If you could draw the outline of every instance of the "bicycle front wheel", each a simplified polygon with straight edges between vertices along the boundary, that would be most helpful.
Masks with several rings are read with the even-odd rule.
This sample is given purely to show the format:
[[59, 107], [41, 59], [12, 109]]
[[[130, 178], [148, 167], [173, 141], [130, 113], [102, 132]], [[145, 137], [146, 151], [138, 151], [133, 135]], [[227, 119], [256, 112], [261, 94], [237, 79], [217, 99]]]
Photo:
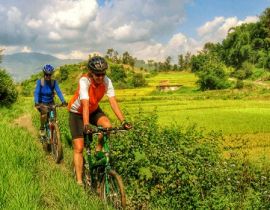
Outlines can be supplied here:
[[54, 125], [54, 130], [53, 128], [51, 139], [52, 137], [51, 145], [52, 155], [56, 163], [60, 163], [61, 159], [62, 161], [63, 153], [62, 146], [60, 138], [60, 131], [58, 126], [55, 122]]
[[104, 175], [101, 183], [100, 196], [103, 201], [107, 204], [111, 204], [114, 208], [119, 209], [125, 209], [126, 205], [126, 196], [125, 194], [123, 182], [121, 176], [114, 171], [115, 170], [110, 170], [109, 173]]

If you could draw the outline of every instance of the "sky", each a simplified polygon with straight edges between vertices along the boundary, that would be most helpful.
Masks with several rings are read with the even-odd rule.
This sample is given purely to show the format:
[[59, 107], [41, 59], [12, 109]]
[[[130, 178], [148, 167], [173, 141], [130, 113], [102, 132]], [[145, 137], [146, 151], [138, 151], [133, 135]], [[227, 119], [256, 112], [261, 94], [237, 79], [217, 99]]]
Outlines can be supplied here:
[[256, 22], [264, 10], [270, 6], [270, 0], [0, 0], [0, 49], [4, 49], [4, 54], [10, 54], [20, 52], [36, 52], [54, 55], [59, 58], [87, 59], [89, 54], [94, 53], [105, 55], [108, 48], [112, 48], [121, 54], [127, 51], [135, 58], [146, 60], [164, 61], [166, 57], [171, 56], [174, 60], [180, 54], [184, 54], [188, 52], [195, 53], [202, 49], [204, 43], [209, 42], [217, 43], [223, 40], [226, 36], [229, 28], [245, 23]]

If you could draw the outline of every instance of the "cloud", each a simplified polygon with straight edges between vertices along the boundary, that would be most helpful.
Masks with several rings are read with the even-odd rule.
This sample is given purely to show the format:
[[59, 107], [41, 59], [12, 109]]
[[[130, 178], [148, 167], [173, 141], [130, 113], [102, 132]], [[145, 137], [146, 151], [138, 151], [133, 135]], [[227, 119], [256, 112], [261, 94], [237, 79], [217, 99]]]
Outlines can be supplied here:
[[33, 19], [29, 19], [31, 20], [27, 21], [26, 25], [30, 28], [35, 29], [40, 28], [42, 25], [43, 21], [41, 20]]
[[200, 37], [201, 36], [202, 36], [206, 34], [210, 31], [216, 30], [216, 29], [220, 24], [224, 22], [224, 17], [215, 17], [213, 21], [209, 21], [207, 22], [202, 26], [197, 29], [197, 31]]
[[20, 22], [21, 20], [21, 12], [15, 7], [11, 7], [7, 12], [7, 20], [11, 23], [16, 24]]
[[260, 19], [259, 18], [254, 16], [249, 16], [244, 19], [245, 20], [240, 20], [236, 17], [227, 17], [229, 18], [221, 17], [216, 17], [211, 21], [206, 22], [206, 23], [197, 29], [197, 32], [200, 38], [202, 43], [208, 42], [212, 42], [214, 43], [222, 41], [227, 35], [230, 28], [241, 25], [241, 24], [246, 23], [252, 23], [256, 22]]
[[49, 36], [49, 39], [56, 41], [61, 40], [61, 36], [56, 32], [50, 32], [48, 38]]
[[80, 29], [81, 27], [85, 27], [89, 21], [95, 17], [97, 11], [98, 5], [96, 1], [94, 0], [80, 0], [76, 1], [72, 0], [60, 0], [62, 1], [58, 1], [53, 5], [49, 5], [42, 10], [41, 13], [41, 17], [49, 19], [47, 20], [49, 24], [55, 27], [71, 29]]
[[13, 0], [11, 1], [1, 1], [0, 6], [0, 20], [1, 24], [0, 37], [0, 45], [4, 47], [8, 53], [26, 51], [41, 52], [51, 54], [63, 58], [81, 58], [85, 59], [89, 53], [94, 52], [105, 53], [108, 48], [112, 48], [118, 51], [120, 54], [126, 51], [139, 59], [148, 59], [163, 60], [168, 56], [174, 56], [188, 52], [195, 52], [201, 49], [205, 42], [217, 42], [222, 40], [227, 34], [229, 28], [244, 23], [255, 22], [259, 19], [253, 16], [240, 20], [236, 17], [230, 17], [226, 18], [222, 16], [213, 18], [201, 26], [197, 30], [198, 36], [197, 40], [178, 31], [185, 18], [185, 6], [193, 0], [110, 0], [105, 0], [101, 6], [98, 5], [97, 0], [39, 0], [31, 1], [31, 5], [28, 0]]
[[133, 23], [129, 24], [130, 25], [125, 24], [119, 27], [112, 31], [112, 37], [114, 40], [126, 42], [132, 42], [141, 41], [146, 39], [149, 38], [149, 31], [145, 28], [138, 27], [138, 29]]

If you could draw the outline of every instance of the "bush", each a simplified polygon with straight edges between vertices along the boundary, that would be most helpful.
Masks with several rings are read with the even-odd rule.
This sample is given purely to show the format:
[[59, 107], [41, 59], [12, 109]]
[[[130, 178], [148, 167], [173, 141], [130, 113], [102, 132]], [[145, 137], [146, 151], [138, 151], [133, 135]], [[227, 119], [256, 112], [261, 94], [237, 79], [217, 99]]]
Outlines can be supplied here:
[[244, 83], [243, 80], [237, 79], [236, 83], [235, 88], [240, 89], [242, 89], [244, 87]]
[[242, 68], [240, 69], [235, 70], [235, 72], [233, 72], [233, 76], [236, 77], [236, 78], [241, 80], [249, 78], [252, 74], [253, 73], [254, 65], [252, 65], [252, 64], [248, 62], [244, 62], [242, 65]]
[[67, 65], [63, 66], [61, 66], [60, 69], [60, 81], [64, 81], [68, 79], [69, 74], [68, 69], [69, 69]]
[[111, 70], [109, 76], [111, 80], [115, 83], [120, 82], [125, 80], [127, 76], [124, 69], [122, 65], [112, 65], [111, 64], [110, 69]]
[[142, 73], [134, 73], [131, 81], [131, 85], [134, 87], [142, 87], [147, 85], [147, 83]]
[[[113, 151], [111, 160], [114, 167], [121, 175], [125, 183], [128, 200], [129, 209], [260, 209], [269, 209], [270, 205], [269, 198], [269, 189], [270, 185], [269, 174], [270, 171], [267, 165], [256, 168], [247, 161], [244, 154], [236, 154], [234, 149], [234, 154], [225, 159], [223, 156], [222, 139], [221, 134], [212, 132], [208, 134], [194, 126], [190, 126], [183, 128], [174, 126], [165, 128], [158, 127], [156, 114], [145, 116], [139, 113], [135, 118], [134, 123], [134, 128], [124, 135], [118, 136], [112, 136]], [[240, 148], [245, 144], [236, 138]]]
[[215, 59], [209, 59], [207, 62], [203, 63], [199, 71], [196, 72], [196, 74], [199, 78], [197, 82], [197, 83], [202, 91], [207, 90], [224, 89], [229, 87], [230, 85], [228, 81], [228, 77], [224, 69], [226, 69], [225, 68], [224, 64], [219, 61]]
[[0, 70], [0, 106], [8, 106], [17, 101], [18, 93], [11, 77], [7, 73], [5, 70], [1, 69]]

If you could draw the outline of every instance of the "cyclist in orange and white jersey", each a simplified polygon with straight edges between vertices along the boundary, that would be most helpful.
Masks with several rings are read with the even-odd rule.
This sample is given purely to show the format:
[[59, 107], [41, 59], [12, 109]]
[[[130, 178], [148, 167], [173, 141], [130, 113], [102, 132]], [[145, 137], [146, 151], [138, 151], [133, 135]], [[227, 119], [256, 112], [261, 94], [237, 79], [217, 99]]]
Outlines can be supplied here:
[[[78, 87], [74, 95], [71, 99], [68, 105], [69, 113], [69, 122], [71, 133], [73, 139], [74, 157], [73, 155], [76, 174], [77, 182], [78, 184], [82, 185], [83, 152], [84, 144], [84, 140], [83, 136], [84, 132], [91, 132], [90, 124], [103, 127], [108, 128], [112, 127], [111, 122], [99, 106], [99, 101], [103, 98], [104, 94], [108, 96], [109, 102], [113, 111], [125, 129], [130, 129], [131, 125], [125, 121], [124, 115], [121, 111], [116, 99], [114, 89], [111, 80], [106, 76], [106, 72], [108, 65], [105, 59], [99, 56], [96, 56], [89, 59], [88, 64], [88, 68], [89, 72], [81, 77], [79, 81]], [[102, 151], [102, 146], [100, 140], [96, 147], [96, 152]], [[99, 136], [99, 139], [101, 140], [102, 136]]]

